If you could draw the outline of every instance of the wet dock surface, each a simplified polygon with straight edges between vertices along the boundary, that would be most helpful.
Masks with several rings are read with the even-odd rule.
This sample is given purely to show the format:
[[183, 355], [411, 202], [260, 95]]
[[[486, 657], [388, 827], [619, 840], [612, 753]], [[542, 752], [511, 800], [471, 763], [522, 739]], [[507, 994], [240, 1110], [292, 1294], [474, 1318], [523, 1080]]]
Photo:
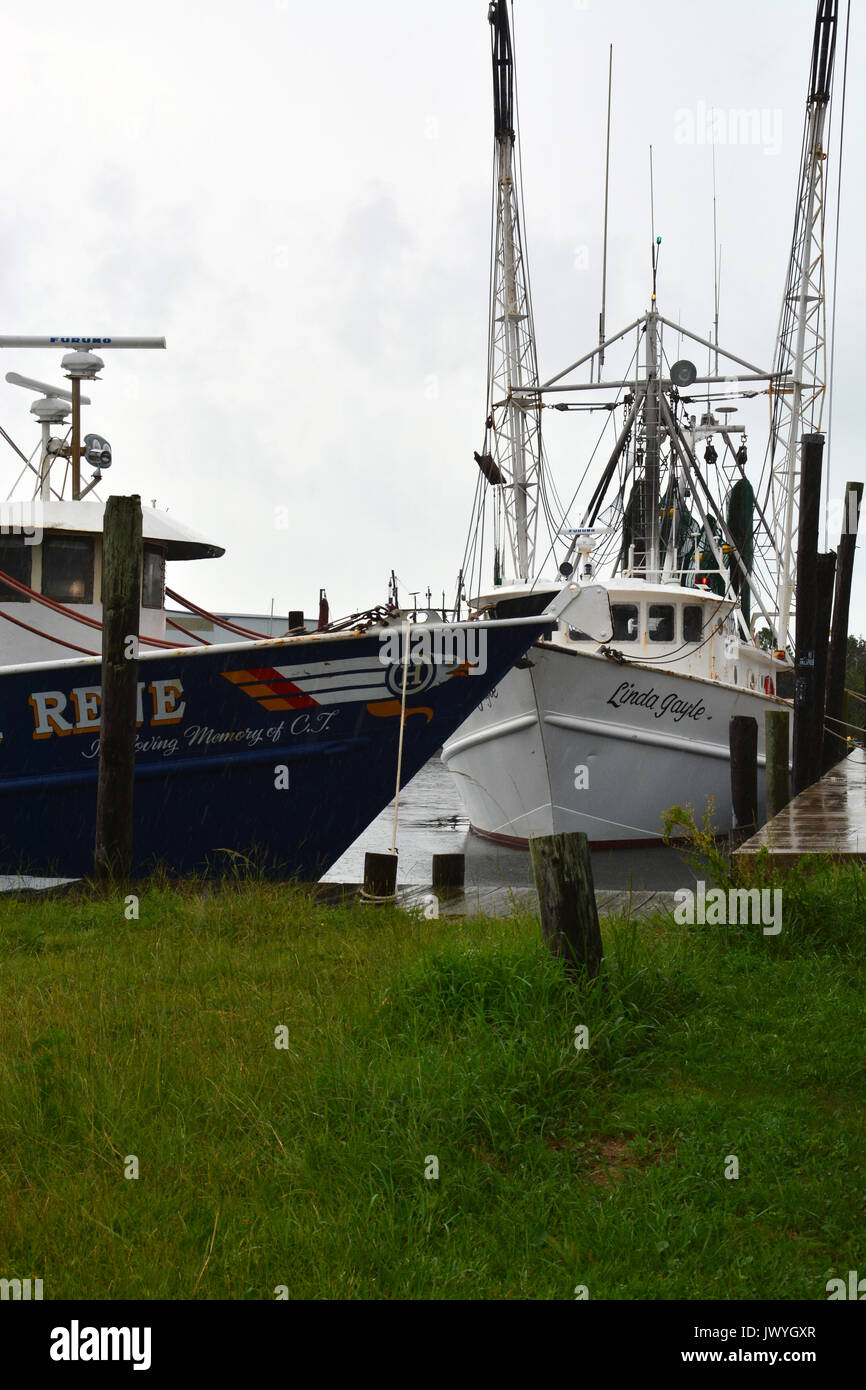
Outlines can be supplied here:
[[[431, 888], [409, 886], [398, 889], [395, 906], [431, 917], [489, 916], [497, 918], [525, 913], [538, 914], [538, 901], [534, 886], [516, 884], [509, 886], [467, 886], [465, 891], [448, 894], [435, 894]], [[599, 889], [595, 892], [600, 917], [629, 913], [632, 917], [645, 916], [658, 911], [672, 912], [675, 904], [673, 892], [637, 889], [629, 891]], [[336, 906], [360, 900], [360, 884], [321, 883], [315, 889], [317, 900], [327, 905]]]
[[770, 863], [780, 867], [791, 867], [806, 855], [817, 855], [843, 862], [866, 863], [866, 752], [857, 749], [817, 782], [798, 795], [772, 820], [734, 852], [734, 864], [744, 870], [762, 849], [767, 849]]

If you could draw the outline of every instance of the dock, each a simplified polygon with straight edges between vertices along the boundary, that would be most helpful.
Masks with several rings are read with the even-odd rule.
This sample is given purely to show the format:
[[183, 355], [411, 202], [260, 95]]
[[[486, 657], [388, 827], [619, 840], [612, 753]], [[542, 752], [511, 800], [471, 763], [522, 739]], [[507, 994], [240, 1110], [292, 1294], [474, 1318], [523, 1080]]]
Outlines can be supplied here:
[[[398, 888], [395, 906], [424, 914], [436, 899], [436, 917], [507, 917], [525, 913], [538, 914], [538, 901], [534, 886], [515, 885], [510, 887], [484, 886], [469, 887], [452, 895], [436, 895], [431, 887], [407, 885]], [[633, 917], [650, 915], [655, 912], [672, 912], [675, 905], [673, 891], [636, 889], [630, 890], [595, 890], [600, 917], [617, 915], [627, 912]], [[338, 906], [358, 900], [361, 885], [346, 883], [318, 883], [314, 890], [317, 900], [328, 906]]]
[[841, 863], [866, 863], [866, 752], [858, 748], [810, 787], [799, 794], [755, 835], [743, 843], [733, 854], [734, 867], [746, 877], [760, 852], [766, 849], [769, 865], [790, 870], [803, 856], [813, 855]]

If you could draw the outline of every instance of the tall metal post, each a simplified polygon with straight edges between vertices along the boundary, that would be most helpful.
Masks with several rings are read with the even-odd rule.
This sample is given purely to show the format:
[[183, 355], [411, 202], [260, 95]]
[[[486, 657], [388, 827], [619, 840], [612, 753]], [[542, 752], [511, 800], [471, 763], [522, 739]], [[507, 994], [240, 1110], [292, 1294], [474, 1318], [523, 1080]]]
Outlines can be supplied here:
[[824, 437], [818, 433], [802, 437], [802, 456], [801, 499], [797, 562], [795, 682], [794, 687], [793, 784], [796, 795], [815, 782], [819, 774], [819, 763], [815, 741], [815, 660], [817, 605], [817, 558], [822, 464]]
[[526, 266], [522, 247], [519, 211], [520, 203], [515, 151], [513, 59], [507, 0], [494, 0], [489, 9], [492, 38], [497, 185], [490, 332], [490, 379], [488, 383], [488, 423], [492, 433], [492, 453], [499, 473], [496, 478], [516, 579], [529, 580], [533, 568], [538, 505], [538, 481], [541, 463], [540, 402], [533, 393], [539, 382]]
[[647, 582], [656, 582], [658, 578], [659, 557], [659, 393], [656, 332], [657, 328], [657, 316], [654, 311], [648, 314], [646, 343], [647, 357], [647, 385], [644, 414], [646, 435], [644, 474], [644, 520], [646, 543], [645, 567]]
[[79, 500], [81, 487], [81, 463], [80, 440], [81, 414], [81, 380], [74, 376], [71, 380], [72, 408], [71, 439], [71, 464], [72, 496], [73, 500]]
[[[773, 419], [771, 491], [774, 529], [780, 548], [777, 582], [777, 644], [783, 648], [789, 639], [795, 563], [796, 507], [801, 486], [802, 459], [798, 456], [801, 437], [821, 429], [826, 373], [826, 333], [823, 232], [824, 222], [824, 134], [829, 103], [835, 45], [837, 0], [819, 0], [815, 29], [802, 166], [791, 253], [777, 345], [773, 390]], [[775, 455], [779, 450], [783, 455], [781, 467]]]
[[847, 747], [847, 729], [840, 730], [837, 723], [844, 719], [844, 700], [847, 654], [848, 623], [853, 569], [863, 485], [859, 482], [848, 482], [846, 486], [844, 519], [837, 555], [837, 565], [826, 695], [826, 708], [829, 730], [825, 738], [825, 769], [844, 757]]

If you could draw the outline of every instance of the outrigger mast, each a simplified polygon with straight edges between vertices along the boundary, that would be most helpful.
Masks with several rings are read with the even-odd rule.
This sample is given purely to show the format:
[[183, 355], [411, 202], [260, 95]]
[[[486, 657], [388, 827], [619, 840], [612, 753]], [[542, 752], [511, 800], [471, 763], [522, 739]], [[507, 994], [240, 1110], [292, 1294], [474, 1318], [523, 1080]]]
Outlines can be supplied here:
[[538, 379], [535, 339], [519, 216], [520, 198], [515, 150], [514, 70], [507, 0], [494, 0], [487, 13], [491, 27], [495, 126], [496, 188], [495, 240], [492, 273], [489, 353], [488, 411], [483, 454], [475, 456], [489, 481], [499, 488], [502, 515], [516, 579], [528, 581], [533, 573], [541, 460], [540, 405], [536, 394]]
[[802, 435], [821, 431], [826, 381], [826, 331], [824, 263], [825, 131], [830, 100], [837, 26], [837, 0], [819, 0], [815, 26], [802, 160], [791, 252], [775, 356], [772, 395], [772, 435], [770, 449], [769, 509], [779, 550], [777, 597], [777, 644], [780, 649], [793, 644], [792, 617], [796, 561], [795, 546], [800, 479], [800, 448]]

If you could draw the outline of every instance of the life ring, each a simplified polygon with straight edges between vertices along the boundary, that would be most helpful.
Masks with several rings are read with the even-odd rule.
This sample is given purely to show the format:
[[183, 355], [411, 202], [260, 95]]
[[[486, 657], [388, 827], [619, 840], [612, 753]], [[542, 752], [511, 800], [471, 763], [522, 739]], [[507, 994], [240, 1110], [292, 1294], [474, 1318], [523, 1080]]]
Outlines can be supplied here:
[[773, 678], [769, 675], [764, 678], [763, 688], [766, 694], [771, 695], [775, 695], [775, 688]]

